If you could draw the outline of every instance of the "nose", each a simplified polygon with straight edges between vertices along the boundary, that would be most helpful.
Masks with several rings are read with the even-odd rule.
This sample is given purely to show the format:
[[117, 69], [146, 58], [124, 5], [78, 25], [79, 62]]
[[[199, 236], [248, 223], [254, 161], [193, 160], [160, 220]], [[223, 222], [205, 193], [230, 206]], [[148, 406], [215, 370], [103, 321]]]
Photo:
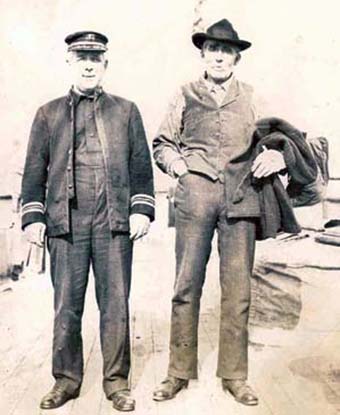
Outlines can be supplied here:
[[85, 71], [90, 72], [92, 72], [94, 68], [92, 68], [94, 67], [90, 65], [92, 64], [87, 63], [85, 67]]
[[223, 52], [222, 50], [218, 50], [217, 52], [216, 50], [216, 54], [215, 57], [216, 61], [221, 62], [223, 61], [223, 56], [224, 58]]
[[84, 67], [85, 71], [90, 72], [92, 72], [94, 70], [94, 66], [93, 62], [89, 59], [84, 62]]

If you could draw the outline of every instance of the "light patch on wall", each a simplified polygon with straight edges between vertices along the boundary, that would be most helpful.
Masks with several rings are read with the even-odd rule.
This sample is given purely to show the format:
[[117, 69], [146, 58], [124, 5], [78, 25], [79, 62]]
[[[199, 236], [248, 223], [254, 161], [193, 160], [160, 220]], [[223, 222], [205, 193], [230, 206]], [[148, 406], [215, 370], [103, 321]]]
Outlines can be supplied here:
[[23, 53], [26, 55], [31, 55], [36, 52], [37, 45], [37, 41], [36, 32], [33, 27], [28, 24], [24, 25], [22, 24], [14, 28], [7, 27], [8, 32], [5, 35], [8, 40], [10, 46], [15, 48], [17, 53]]
[[[202, 71], [199, 52], [191, 43], [192, 26], [195, 19], [194, 9], [197, 1], [191, 0], [61, 0], [54, 2], [42, 2], [38, 0], [12, 0], [9, 8], [4, 6], [0, 17], [1, 51], [6, 58], [0, 63], [2, 122], [0, 128], [0, 136], [25, 140], [36, 109], [46, 101], [66, 93], [69, 86], [68, 69], [65, 63], [65, 48], [64, 39], [67, 34], [79, 30], [90, 29], [104, 32], [109, 38], [109, 65], [105, 81], [107, 91], [135, 100], [141, 109], [150, 142], [156, 132], [169, 100], [181, 84], [196, 79]], [[244, 53], [236, 71], [239, 78], [253, 85], [266, 114], [281, 116], [313, 135], [322, 134], [330, 140], [332, 154], [340, 156], [339, 136], [340, 130], [337, 120], [340, 109], [339, 50], [340, 29], [337, 20], [339, 6], [335, 0], [325, 0], [321, 3], [305, 0], [280, 2], [265, 0], [205, 0], [201, 9], [205, 27], [224, 17], [230, 19], [241, 38], [251, 41], [254, 45]], [[331, 167], [340, 174], [339, 163], [334, 162]]]

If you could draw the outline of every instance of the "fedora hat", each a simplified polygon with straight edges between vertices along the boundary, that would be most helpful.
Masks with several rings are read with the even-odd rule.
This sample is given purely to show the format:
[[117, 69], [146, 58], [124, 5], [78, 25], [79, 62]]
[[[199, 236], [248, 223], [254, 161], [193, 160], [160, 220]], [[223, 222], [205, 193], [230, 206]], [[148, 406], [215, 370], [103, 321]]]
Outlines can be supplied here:
[[236, 46], [241, 51], [246, 49], [250, 47], [251, 43], [247, 41], [239, 39], [238, 34], [234, 29], [231, 23], [227, 19], [223, 19], [212, 25], [204, 32], [197, 32], [192, 35], [192, 40], [195, 46], [200, 49], [202, 48], [203, 44], [206, 40], [215, 40], [227, 43]]

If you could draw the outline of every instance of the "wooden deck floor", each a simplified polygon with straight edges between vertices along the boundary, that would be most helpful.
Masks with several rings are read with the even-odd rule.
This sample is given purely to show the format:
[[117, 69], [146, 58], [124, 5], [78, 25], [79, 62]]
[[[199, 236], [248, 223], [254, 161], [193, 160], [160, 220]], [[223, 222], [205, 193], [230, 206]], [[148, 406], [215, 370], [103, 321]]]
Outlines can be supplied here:
[[[170, 301], [174, 274], [173, 230], [164, 229], [156, 236], [156, 231], [147, 242], [136, 244], [131, 304], [132, 371], [131, 378], [133, 393], [137, 400], [136, 415], [148, 415], [193, 414], [197, 415], [242, 414], [263, 415], [331, 415], [340, 413], [340, 324], [325, 331], [311, 331], [280, 347], [255, 344], [250, 344], [250, 381], [260, 395], [260, 406], [248, 408], [238, 404], [221, 390], [220, 381], [215, 377], [217, 354], [219, 292], [215, 269], [216, 255], [212, 256], [202, 302], [199, 335], [199, 380], [191, 382], [188, 389], [182, 392], [172, 401], [157, 403], [152, 400], [152, 391], [166, 374], [169, 331]], [[50, 373], [51, 360], [52, 308], [52, 289], [48, 276], [36, 276], [0, 286], [0, 415], [33, 415], [43, 413], [39, 408], [40, 399], [54, 383]], [[101, 384], [102, 359], [100, 351], [98, 329], [98, 314], [94, 298], [92, 281], [89, 287], [83, 324], [85, 367], [85, 377], [79, 398], [69, 402], [60, 409], [46, 411], [50, 414], [77, 415], [106, 415], [116, 412], [103, 394]]]

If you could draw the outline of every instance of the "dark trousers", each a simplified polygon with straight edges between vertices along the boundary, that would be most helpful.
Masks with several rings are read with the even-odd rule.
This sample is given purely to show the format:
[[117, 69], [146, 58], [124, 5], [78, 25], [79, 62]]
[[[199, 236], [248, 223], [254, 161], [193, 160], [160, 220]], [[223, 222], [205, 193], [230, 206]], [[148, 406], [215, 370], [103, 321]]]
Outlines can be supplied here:
[[105, 188], [105, 177], [103, 169], [81, 168], [75, 171], [77, 199], [71, 203], [70, 214], [72, 231], [69, 235], [49, 238], [48, 243], [51, 261], [51, 272], [54, 289], [54, 303], [55, 311], [53, 349], [53, 377], [72, 393], [80, 387], [83, 375], [83, 358], [81, 326], [90, 265], [92, 265], [94, 274], [96, 297], [100, 315], [100, 336], [103, 359], [103, 387], [107, 396], [118, 390], [127, 389], [130, 364], [129, 324], [129, 310], [128, 303], [131, 275], [132, 245], [128, 234], [112, 234], [109, 227]]
[[221, 310], [217, 376], [228, 379], [247, 379], [248, 320], [250, 300], [250, 278], [253, 264], [255, 241], [255, 218], [226, 219], [226, 197], [223, 184], [214, 182], [198, 174], [187, 174], [179, 180], [175, 195], [176, 215], [176, 279], [172, 306], [169, 375], [187, 379], [197, 377], [197, 334], [199, 318], [200, 302], [207, 264], [211, 250], [211, 242], [216, 228], [218, 233], [218, 248], [220, 261], [219, 270], [221, 293]]

